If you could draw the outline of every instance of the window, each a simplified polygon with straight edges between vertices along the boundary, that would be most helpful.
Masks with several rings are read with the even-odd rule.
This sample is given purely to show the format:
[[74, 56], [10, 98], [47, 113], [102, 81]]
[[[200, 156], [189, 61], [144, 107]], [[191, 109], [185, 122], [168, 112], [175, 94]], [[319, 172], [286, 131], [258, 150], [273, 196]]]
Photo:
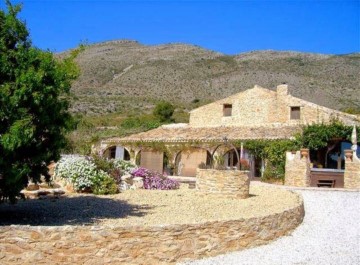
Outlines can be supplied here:
[[300, 107], [291, 107], [290, 119], [293, 120], [299, 120], [300, 118]]
[[223, 116], [225, 117], [232, 116], [232, 104], [224, 104], [223, 107]]

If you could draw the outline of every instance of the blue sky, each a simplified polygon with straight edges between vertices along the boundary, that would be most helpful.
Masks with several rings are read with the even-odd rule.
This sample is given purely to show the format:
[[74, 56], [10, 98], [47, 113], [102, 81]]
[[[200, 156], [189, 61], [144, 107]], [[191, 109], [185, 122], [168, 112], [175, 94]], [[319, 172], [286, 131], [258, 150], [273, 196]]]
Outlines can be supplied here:
[[[34, 45], [42, 49], [49, 49], [55, 52], [60, 52], [75, 47], [82, 42], [94, 43], [111, 40], [126, 39], [136, 40], [143, 44], [150, 45], [178, 42], [198, 45], [205, 48], [218, 51], [227, 54], [237, 54], [243, 52], [268, 49], [277, 50], [288, 50], [332, 54], [344, 54], [360, 51], [360, 0], [352, 1], [329, 0], [325, 1], [319, 0], [289, 0], [285, 1], [261, 0], [248, 1], [194, 0], [177, 1], [153, 0], [104, 1], [98, 0], [12, 0], [13, 3], [23, 2], [22, 19], [26, 21]], [[5, 8], [4, 0], [0, 0], [0, 7]]]

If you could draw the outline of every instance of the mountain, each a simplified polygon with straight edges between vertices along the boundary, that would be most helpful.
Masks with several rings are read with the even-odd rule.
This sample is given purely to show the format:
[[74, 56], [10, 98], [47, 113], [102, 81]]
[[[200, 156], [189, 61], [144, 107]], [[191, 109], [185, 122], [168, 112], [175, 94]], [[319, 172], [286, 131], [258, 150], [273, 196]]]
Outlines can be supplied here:
[[81, 77], [73, 84], [72, 91], [75, 97], [72, 110], [89, 114], [97, 114], [107, 112], [127, 113], [145, 112], [151, 110], [157, 100], [168, 100], [189, 110], [195, 101], [202, 104], [228, 96], [253, 87], [256, 84], [266, 88], [275, 89], [278, 84], [288, 83], [292, 95], [324, 106], [336, 109], [343, 109], [347, 108], [360, 109], [360, 52], [346, 55], [328, 55], [296, 52], [262, 51], [254, 51], [231, 56], [204, 49], [198, 46], [183, 44], [168, 44], [152, 46], [143, 45], [135, 41], [120, 40], [107, 42], [86, 46], [85, 50], [78, 55], [77, 60], [81, 70]]

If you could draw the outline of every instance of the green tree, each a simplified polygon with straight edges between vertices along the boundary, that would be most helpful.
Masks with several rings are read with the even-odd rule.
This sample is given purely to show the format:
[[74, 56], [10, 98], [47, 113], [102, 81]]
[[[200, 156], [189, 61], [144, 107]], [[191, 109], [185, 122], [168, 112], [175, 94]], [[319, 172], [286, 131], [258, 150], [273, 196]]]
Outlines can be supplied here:
[[160, 122], [169, 122], [173, 121], [172, 116], [174, 112], [175, 108], [174, 107], [171, 103], [165, 101], [161, 101], [163, 102], [158, 103], [155, 108], [153, 112], [153, 115], [159, 118]]
[[29, 179], [39, 183], [41, 175], [45, 176], [46, 181], [50, 179], [47, 166], [51, 161], [59, 159], [60, 151], [66, 144], [65, 133], [71, 126], [71, 117], [68, 111], [69, 102], [68, 98], [71, 81], [76, 78], [79, 72], [77, 66], [72, 62], [77, 53], [72, 53], [70, 57], [62, 61], [56, 60], [51, 52], [40, 50], [32, 46], [25, 23], [16, 17], [21, 10], [19, 5], [13, 6], [10, 2], [6, 1], [7, 10], [0, 10], [0, 202], [8, 199], [14, 203], [19, 193], [27, 184]]

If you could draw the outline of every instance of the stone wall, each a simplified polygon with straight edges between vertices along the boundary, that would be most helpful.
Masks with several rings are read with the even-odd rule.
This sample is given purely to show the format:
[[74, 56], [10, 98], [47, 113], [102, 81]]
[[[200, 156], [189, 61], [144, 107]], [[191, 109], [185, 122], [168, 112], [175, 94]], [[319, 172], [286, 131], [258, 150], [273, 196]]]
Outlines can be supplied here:
[[292, 207], [283, 212], [261, 217], [227, 221], [210, 222], [199, 224], [170, 225], [151, 227], [100, 227], [72, 226], [50, 227], [10, 226], [0, 227], [0, 261], [1, 265], [48, 264], [139, 264], [170, 264], [175, 262], [212, 256], [266, 244], [275, 239], [288, 233], [294, 229], [302, 222], [304, 215], [303, 203], [299, 196], [298, 202]]
[[[360, 120], [359, 116], [348, 114], [327, 108], [292, 96], [288, 93], [288, 89], [287, 85], [281, 85], [277, 87], [277, 92], [257, 86], [226, 98], [206, 105], [194, 110], [190, 114], [190, 126], [195, 127], [228, 126], [268, 126], [278, 124], [290, 126], [295, 125], [303, 125], [315, 123], [326, 123], [335, 118], [340, 120], [349, 125], [353, 125], [354, 123], [360, 124]], [[300, 120], [295, 120], [290, 119], [290, 107], [300, 107]], [[223, 116], [223, 108], [224, 104], [232, 104], [232, 115], [227, 117]]]
[[305, 150], [303, 155], [300, 151], [294, 152], [286, 152], [286, 156], [285, 177], [285, 185], [289, 186], [304, 187], [310, 187], [310, 175], [311, 173], [309, 156], [308, 155], [309, 150]]
[[344, 183], [344, 188], [355, 189], [360, 189], [360, 159], [357, 157], [355, 152], [350, 156], [346, 157], [345, 162]]
[[249, 172], [248, 171], [230, 170], [199, 169], [198, 169], [197, 168], [196, 181], [196, 188], [199, 193], [204, 194], [214, 194], [228, 197], [239, 198], [243, 199], [249, 197], [249, 188], [250, 180], [248, 176]]

